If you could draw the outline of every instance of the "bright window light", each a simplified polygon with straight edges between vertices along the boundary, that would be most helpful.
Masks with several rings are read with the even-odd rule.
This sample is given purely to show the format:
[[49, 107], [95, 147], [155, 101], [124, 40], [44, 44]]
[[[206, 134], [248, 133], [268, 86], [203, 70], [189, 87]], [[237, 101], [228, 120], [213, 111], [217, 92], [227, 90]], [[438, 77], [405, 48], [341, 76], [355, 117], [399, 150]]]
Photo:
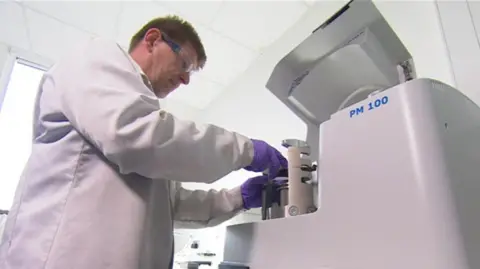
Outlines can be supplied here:
[[0, 111], [0, 209], [9, 210], [12, 204], [16, 188], [22, 172], [31, 152], [32, 138], [32, 129], [35, 98], [44, 71], [27, 65], [17, 61], [14, 65], [8, 84], [5, 96]]

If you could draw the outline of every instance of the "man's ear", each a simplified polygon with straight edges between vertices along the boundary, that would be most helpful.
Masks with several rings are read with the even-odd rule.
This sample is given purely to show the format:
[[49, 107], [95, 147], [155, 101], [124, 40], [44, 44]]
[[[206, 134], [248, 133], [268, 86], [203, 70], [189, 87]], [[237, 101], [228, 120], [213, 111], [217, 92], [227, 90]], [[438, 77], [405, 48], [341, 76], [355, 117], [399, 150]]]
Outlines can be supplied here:
[[145, 33], [144, 40], [147, 46], [148, 51], [151, 52], [153, 51], [153, 48], [156, 42], [161, 38], [161, 34], [160, 30], [153, 28], [151, 28]]

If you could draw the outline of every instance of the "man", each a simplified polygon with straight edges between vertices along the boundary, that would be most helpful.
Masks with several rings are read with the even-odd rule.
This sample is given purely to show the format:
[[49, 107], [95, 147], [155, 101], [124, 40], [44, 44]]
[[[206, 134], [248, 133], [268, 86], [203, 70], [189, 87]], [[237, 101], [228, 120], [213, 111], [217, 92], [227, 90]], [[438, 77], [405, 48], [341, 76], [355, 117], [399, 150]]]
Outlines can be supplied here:
[[230, 218], [242, 210], [260, 206], [261, 186], [267, 177], [261, 176], [247, 180], [241, 187], [222, 191], [192, 191], [181, 188], [179, 182], [201, 182], [210, 183], [239, 168], [260, 172], [266, 170], [273, 176], [288, 163], [278, 151], [264, 142], [247, 138], [212, 125], [198, 126], [192, 122], [179, 120], [169, 113], [160, 109], [157, 97], [164, 98], [181, 84], [188, 84], [191, 72], [201, 69], [206, 61], [205, 51], [197, 34], [190, 24], [176, 17], [154, 19], [142, 28], [132, 39], [128, 54], [116, 44], [102, 39], [94, 39], [56, 64], [42, 79], [36, 103], [32, 153], [19, 184], [7, 223], [0, 251], [0, 269], [42, 269], [96, 269], [171, 268], [173, 252], [173, 222], [184, 227], [202, 227], [214, 225]]

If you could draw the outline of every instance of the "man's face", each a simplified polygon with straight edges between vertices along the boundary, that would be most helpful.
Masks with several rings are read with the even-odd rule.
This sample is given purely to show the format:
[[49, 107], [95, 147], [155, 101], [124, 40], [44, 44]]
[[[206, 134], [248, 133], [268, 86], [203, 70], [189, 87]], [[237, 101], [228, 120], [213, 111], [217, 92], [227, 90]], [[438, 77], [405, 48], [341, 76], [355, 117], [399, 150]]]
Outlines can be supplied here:
[[195, 70], [197, 63], [197, 56], [193, 48], [189, 43], [181, 45], [177, 43], [164, 34], [160, 33], [157, 39], [153, 42], [150, 53], [151, 67], [147, 75], [152, 85], [154, 92], [159, 98], [163, 98], [183, 84], [187, 85], [189, 83], [191, 71]]

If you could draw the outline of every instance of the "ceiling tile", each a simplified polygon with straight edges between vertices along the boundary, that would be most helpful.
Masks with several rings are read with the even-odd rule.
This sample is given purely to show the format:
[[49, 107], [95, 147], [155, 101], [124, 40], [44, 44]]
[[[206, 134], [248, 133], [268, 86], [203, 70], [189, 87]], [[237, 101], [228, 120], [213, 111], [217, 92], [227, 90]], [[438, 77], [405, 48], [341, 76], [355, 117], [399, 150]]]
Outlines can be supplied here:
[[114, 38], [116, 22], [121, 5], [119, 1], [24, 1], [23, 5], [34, 10], [48, 15], [79, 28], [104, 37]]
[[29, 44], [27, 32], [27, 28], [23, 11], [22, 6], [17, 3], [8, 1], [0, 1], [0, 42], [1, 42], [24, 49], [29, 49]]
[[198, 109], [203, 109], [207, 107], [211, 101], [213, 101], [222, 91], [225, 87], [222, 85], [214, 82], [204, 77], [199, 74], [193, 74], [190, 81], [190, 85], [184, 85], [180, 87], [173, 92], [167, 97], [170, 99], [177, 100], [190, 106], [194, 107]]
[[74, 27], [62, 23], [57, 20], [52, 18], [28, 9], [25, 10], [32, 48], [34, 52], [51, 60], [55, 61], [59, 59], [61, 55], [67, 52], [78, 44], [86, 41], [93, 36], [90, 34]]
[[207, 62], [204, 69], [201, 71], [201, 74], [221, 84], [227, 85], [239, 75], [245, 71], [254, 60], [258, 54], [258, 52], [249, 49], [230, 39], [216, 33], [202, 26], [197, 26], [196, 28], [203, 43], [207, 54]]
[[181, 17], [187, 20], [192, 23], [196, 23], [198, 22], [207, 25], [211, 23], [214, 17], [218, 12], [223, 2], [218, 0], [216, 1], [168, 1], [158, 0], [159, 3], [173, 10], [178, 12]]
[[314, 6], [319, 0], [304, 0], [305, 3], [310, 6]]
[[308, 8], [303, 1], [299, 1], [228, 1], [223, 4], [219, 13], [211, 25], [213, 29], [232, 38], [253, 49], [262, 49], [270, 45], [280, 37], [284, 32], [301, 18]]
[[118, 23], [117, 36], [116, 40], [123, 46], [128, 47], [131, 37], [145, 24], [151, 20], [155, 18], [160, 17], [171, 14], [174, 14], [174, 12], [156, 2], [143, 2], [140, 1], [136, 2], [122, 2], [122, 10], [119, 17]]

